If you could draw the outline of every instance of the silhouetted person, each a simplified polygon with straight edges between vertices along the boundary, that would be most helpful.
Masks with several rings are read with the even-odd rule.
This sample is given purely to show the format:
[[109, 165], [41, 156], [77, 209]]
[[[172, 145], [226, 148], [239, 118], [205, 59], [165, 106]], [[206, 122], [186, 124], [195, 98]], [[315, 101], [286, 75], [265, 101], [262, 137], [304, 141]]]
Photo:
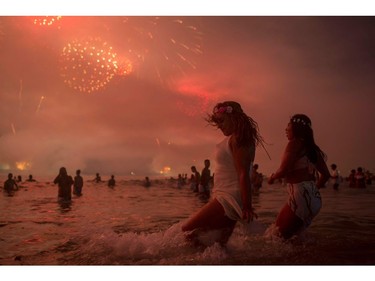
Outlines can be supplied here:
[[200, 183], [201, 190], [199, 190], [199, 192], [204, 194], [207, 197], [211, 196], [210, 195], [210, 188], [209, 186], [211, 178], [210, 164], [210, 160], [209, 159], [205, 159], [204, 162], [204, 166], [205, 166], [202, 170], [201, 174]]
[[252, 168], [251, 180], [252, 188], [252, 192], [254, 193], [258, 193], [260, 188], [262, 187], [263, 180], [263, 176], [262, 174], [258, 172], [259, 165], [258, 164], [254, 164]]
[[354, 169], [352, 169], [350, 174], [347, 179], [348, 179], [349, 183], [349, 187], [351, 188], [355, 188], [356, 186], [356, 180], [355, 176], [356, 174], [356, 170]]
[[58, 186], [58, 199], [61, 200], [71, 200], [71, 194], [72, 190], [71, 186], [72, 186], [74, 182], [72, 177], [67, 174], [67, 171], [65, 167], [61, 167], [59, 173], [59, 175], [55, 178], [54, 183], [59, 185]]
[[18, 189], [18, 187], [14, 179], [13, 178], [13, 174], [11, 173], [8, 174], [8, 178], [4, 183], [4, 192], [5, 192], [9, 195], [13, 195], [14, 191]]
[[356, 188], [366, 188], [365, 177], [365, 173], [364, 175], [362, 167], [358, 167], [357, 170], [355, 177], [356, 179]]
[[331, 164], [331, 166], [332, 172], [331, 177], [333, 181], [333, 188], [336, 190], [338, 190], [339, 185], [340, 181], [340, 175], [336, 164]]
[[144, 186], [146, 187], [150, 187], [151, 185], [151, 183], [149, 177], [146, 176], [145, 179]]
[[79, 169], [76, 171], [76, 175], [74, 179], [74, 183], [73, 194], [78, 195], [76, 196], [81, 196], [82, 194], [83, 183], [83, 179], [81, 175], [80, 176], [81, 171]]
[[198, 192], [199, 190], [200, 177], [200, 173], [199, 173], [194, 165], [193, 167], [192, 165], [191, 170], [194, 173], [191, 176], [191, 188], [193, 191], [194, 192]]
[[102, 181], [100, 176], [99, 173], [96, 173], [96, 176], [94, 180], [97, 184], [98, 183]]
[[108, 187], [109, 187], [113, 188], [116, 184], [114, 177], [114, 175], [111, 175], [111, 178], [108, 182]]
[[22, 177], [23, 176], [19, 175], [17, 177], [17, 182], [22, 182]]
[[184, 184], [184, 180], [183, 179], [182, 174], [180, 174], [178, 175], [177, 184], [177, 188], [181, 189]]
[[36, 181], [30, 173], [28, 180], [27, 178], [28, 183], [29, 182], [36, 182]]

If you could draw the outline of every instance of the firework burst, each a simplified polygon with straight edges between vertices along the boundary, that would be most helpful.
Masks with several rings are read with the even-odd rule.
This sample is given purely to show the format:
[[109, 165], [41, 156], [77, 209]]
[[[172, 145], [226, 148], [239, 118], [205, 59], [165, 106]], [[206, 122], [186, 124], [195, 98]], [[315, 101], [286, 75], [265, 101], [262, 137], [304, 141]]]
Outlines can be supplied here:
[[[32, 19], [34, 24], [34, 25], [46, 27], [50, 26], [55, 25], [60, 21], [62, 17], [60, 16], [39, 16], [41, 17], [36, 17]], [[60, 27], [59, 25], [58, 27]]]
[[64, 79], [65, 83], [76, 91], [88, 93], [94, 92], [99, 90], [106, 86], [116, 74], [125, 75], [123, 74], [131, 72], [131, 64], [128, 60], [124, 67], [121, 67], [121, 73], [119, 73], [119, 64], [117, 59], [117, 55], [109, 44], [97, 37], [86, 40], [75, 40], [64, 47], [61, 55], [62, 61], [61, 75]]
[[202, 34], [197, 27], [189, 23], [189, 18], [183, 20], [179, 18], [171, 17], [126, 17], [122, 19], [125, 37], [125, 42], [128, 47], [129, 56], [133, 56], [133, 61], [138, 61], [138, 66], [137, 73], [141, 76], [154, 79], [156, 77], [161, 83], [177, 74], [185, 74], [187, 70], [196, 69], [199, 57], [202, 53]]

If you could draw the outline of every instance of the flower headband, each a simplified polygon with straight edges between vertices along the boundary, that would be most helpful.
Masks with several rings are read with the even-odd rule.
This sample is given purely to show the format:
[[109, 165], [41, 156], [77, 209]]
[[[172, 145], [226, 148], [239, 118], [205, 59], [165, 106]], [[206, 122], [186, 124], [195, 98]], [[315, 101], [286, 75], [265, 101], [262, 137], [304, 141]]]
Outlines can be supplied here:
[[232, 106], [223, 106], [215, 108], [214, 113], [232, 113], [233, 111], [233, 110]]
[[311, 123], [301, 118], [292, 118], [291, 121], [293, 123], [301, 124], [305, 126], [307, 125], [307, 126], [311, 127]]

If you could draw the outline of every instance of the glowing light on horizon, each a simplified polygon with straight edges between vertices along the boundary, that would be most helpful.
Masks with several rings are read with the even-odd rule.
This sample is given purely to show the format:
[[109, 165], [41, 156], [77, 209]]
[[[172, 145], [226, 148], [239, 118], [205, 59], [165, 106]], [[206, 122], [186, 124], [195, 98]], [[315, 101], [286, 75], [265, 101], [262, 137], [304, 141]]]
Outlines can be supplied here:
[[19, 170], [23, 171], [28, 170], [31, 168], [31, 163], [30, 163], [26, 161], [22, 161], [14, 163], [16, 164], [16, 168]]
[[54, 24], [59, 21], [62, 17], [60, 16], [41, 16], [33, 19], [33, 21], [34, 25], [41, 26], [50, 26]]
[[170, 168], [172, 167], [166, 166], [161, 169], [159, 173], [164, 175], [170, 173], [172, 169]]
[[106, 86], [116, 74], [120, 74], [130, 73], [132, 70], [130, 61], [128, 61], [119, 73], [119, 65], [117, 55], [109, 44], [97, 37], [86, 40], [75, 40], [64, 47], [61, 56], [62, 62], [61, 75], [68, 86], [79, 92], [90, 93], [100, 90]]

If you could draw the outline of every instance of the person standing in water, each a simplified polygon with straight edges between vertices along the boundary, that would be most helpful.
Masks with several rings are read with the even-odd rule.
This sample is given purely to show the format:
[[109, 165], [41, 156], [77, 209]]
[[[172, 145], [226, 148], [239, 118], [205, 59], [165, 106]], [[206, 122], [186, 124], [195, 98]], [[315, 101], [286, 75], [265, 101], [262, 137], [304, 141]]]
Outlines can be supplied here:
[[354, 169], [352, 169], [351, 172], [347, 178], [347, 181], [349, 181], [349, 187], [351, 188], [355, 188], [356, 186], [356, 180], [355, 176], [356, 174], [356, 170]]
[[145, 179], [144, 186], [146, 187], [150, 187], [151, 185], [151, 183], [149, 177], [146, 176]]
[[78, 169], [76, 172], [76, 175], [74, 179], [74, 183], [73, 194], [78, 195], [76, 196], [80, 196], [82, 195], [83, 179], [81, 175], [81, 170]]
[[16, 182], [13, 178], [13, 174], [11, 173], [8, 174], [8, 178], [4, 183], [4, 192], [8, 193], [7, 194], [7, 195], [13, 195], [15, 190], [18, 190], [18, 186]]
[[31, 174], [30, 174], [27, 180], [25, 181], [32, 182], [36, 182], [36, 181]]
[[102, 182], [101, 177], [99, 173], [96, 173], [96, 176], [94, 180], [96, 183]]
[[114, 176], [115, 175], [111, 175], [111, 178], [108, 182], [108, 187], [113, 188], [115, 187], [116, 183]]
[[65, 167], [61, 167], [58, 175], [55, 179], [53, 183], [58, 184], [58, 199], [61, 200], [71, 200], [71, 196], [72, 188], [71, 188], [74, 182], [72, 177], [71, 176], [67, 174], [67, 171]]
[[258, 164], [254, 164], [252, 169], [251, 180], [252, 186], [252, 190], [253, 194], [258, 194], [259, 192], [259, 190], [262, 186], [263, 180], [263, 176], [262, 174], [258, 172], [259, 165]]
[[[286, 129], [286, 135], [289, 141], [284, 152], [280, 166], [276, 172], [269, 178], [268, 183], [272, 185], [276, 179], [285, 178], [287, 184], [289, 196], [288, 200], [277, 216], [275, 224], [278, 229], [278, 235], [286, 239], [290, 238], [306, 228], [311, 224], [312, 220], [320, 211], [322, 204], [321, 196], [319, 192], [319, 188], [323, 187], [330, 177], [330, 173], [325, 161], [327, 155], [315, 144], [311, 121], [309, 117], [303, 114], [295, 114], [290, 120]], [[314, 174], [315, 169], [319, 172], [319, 177], [317, 183]]]
[[233, 231], [237, 221], [249, 222], [258, 217], [252, 206], [252, 201], [250, 175], [251, 169], [255, 156], [255, 151], [257, 144], [264, 142], [261, 136], [260, 136], [257, 123], [243, 111], [240, 104], [234, 101], [226, 101], [217, 104], [213, 109], [213, 113], [208, 115], [207, 119], [208, 123], [220, 129], [225, 137], [223, 141], [217, 144], [215, 159], [216, 163], [214, 172], [215, 178], [210, 201], [205, 205], [195, 214], [188, 219], [182, 226], [182, 231], [187, 232], [187, 239], [195, 243], [199, 243], [199, 233], [218, 229], [220, 236], [214, 240], [225, 246]]
[[338, 190], [340, 182], [340, 174], [336, 164], [331, 164], [332, 173], [331, 176], [333, 185], [333, 189], [336, 190]]
[[210, 164], [210, 160], [209, 159], [205, 159], [204, 162], [204, 166], [206, 166], [202, 169], [200, 181], [200, 185], [199, 192], [203, 194], [208, 198], [209, 198], [210, 194], [210, 188], [209, 186], [211, 178]]
[[358, 167], [357, 170], [356, 175], [355, 173], [356, 183], [356, 188], [366, 188], [365, 177], [365, 173], [364, 175], [362, 167]]
[[191, 171], [194, 173], [191, 176], [191, 190], [192, 188], [193, 192], [197, 192], [199, 191], [199, 187], [201, 176], [199, 172], [197, 171], [196, 166], [191, 166]]

